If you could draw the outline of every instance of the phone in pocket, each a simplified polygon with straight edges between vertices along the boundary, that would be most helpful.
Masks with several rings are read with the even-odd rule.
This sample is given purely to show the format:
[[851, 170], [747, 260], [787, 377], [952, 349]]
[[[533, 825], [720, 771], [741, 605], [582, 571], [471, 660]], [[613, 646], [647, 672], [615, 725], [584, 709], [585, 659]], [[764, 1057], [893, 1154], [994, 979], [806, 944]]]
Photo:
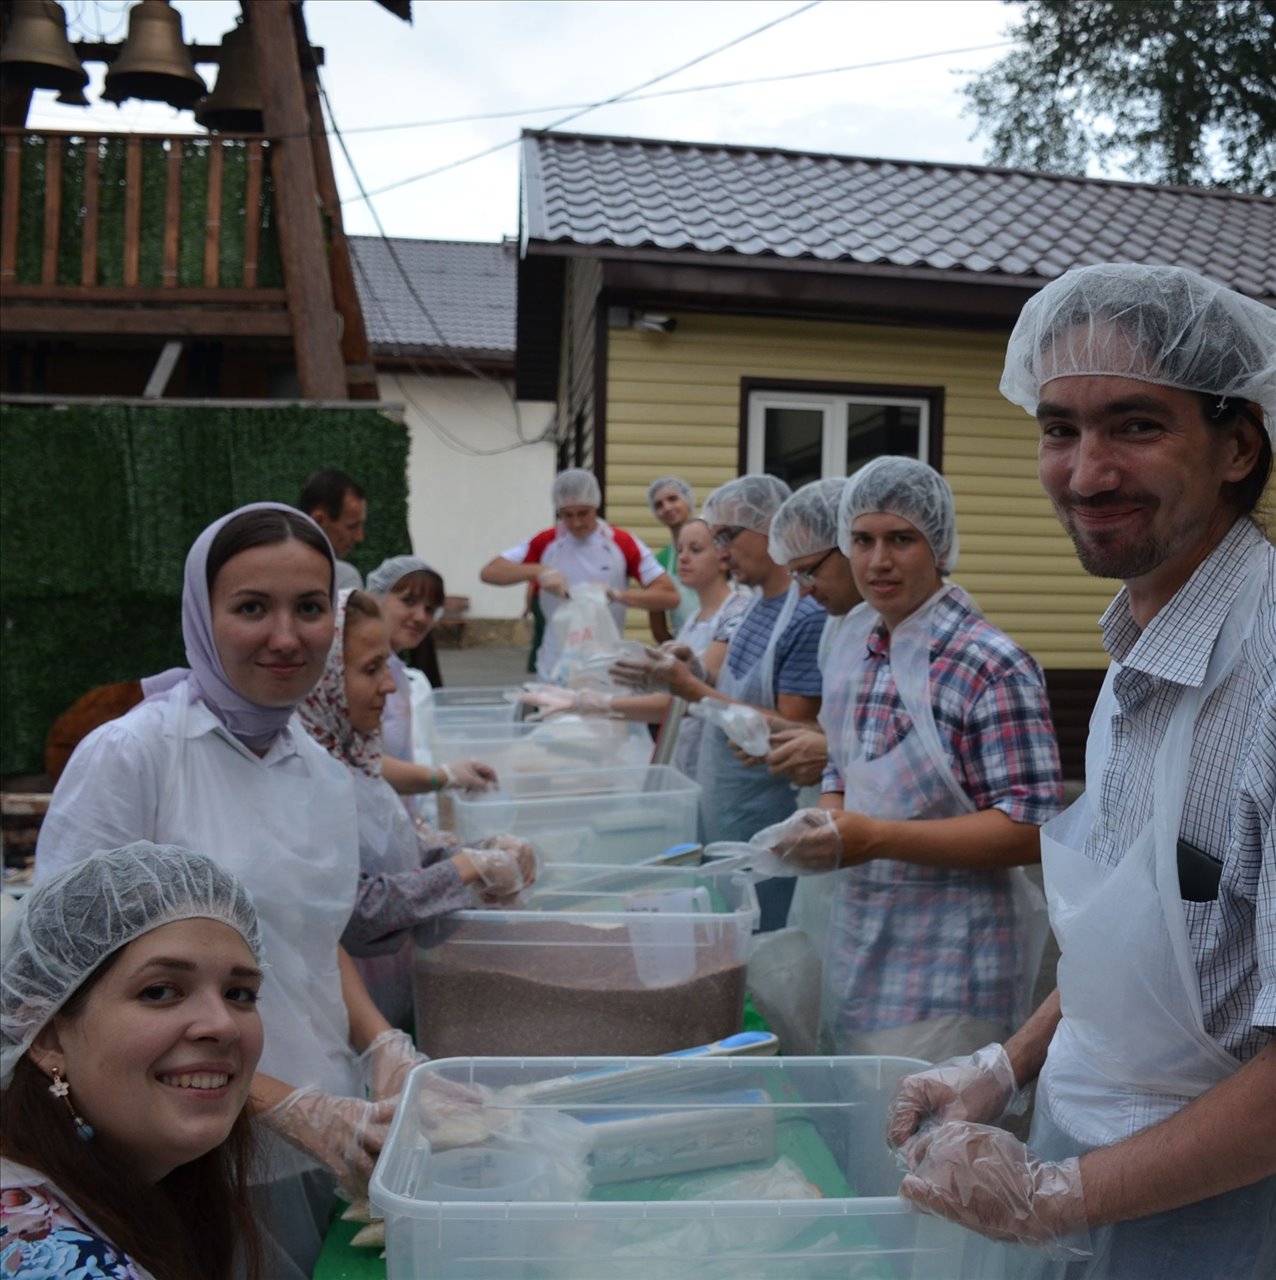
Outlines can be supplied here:
[[1213, 901], [1217, 898], [1221, 874], [1222, 863], [1204, 851], [1179, 838], [1177, 845], [1177, 859], [1181, 899], [1186, 901], [1199, 902]]

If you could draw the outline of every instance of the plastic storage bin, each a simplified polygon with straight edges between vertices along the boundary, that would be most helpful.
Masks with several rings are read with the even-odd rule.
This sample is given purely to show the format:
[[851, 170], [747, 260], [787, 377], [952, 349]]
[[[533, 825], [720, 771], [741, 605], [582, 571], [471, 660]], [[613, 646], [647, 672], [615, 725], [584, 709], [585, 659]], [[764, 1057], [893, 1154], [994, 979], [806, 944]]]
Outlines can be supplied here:
[[502, 778], [512, 774], [576, 772], [585, 769], [643, 766], [650, 762], [654, 744], [645, 725], [632, 725], [616, 720], [571, 717], [539, 722], [489, 723], [474, 721], [452, 721], [434, 730], [432, 749], [433, 761], [442, 764], [473, 757], [491, 765]]
[[414, 933], [412, 967], [418, 1044], [431, 1057], [497, 1055], [660, 1054], [711, 1042], [741, 1030], [746, 966], [758, 909], [753, 883], [744, 875], [698, 868], [622, 868], [559, 865], [546, 868], [520, 910], [465, 910], [419, 927]]
[[[896, 1196], [901, 1175], [883, 1139], [887, 1107], [899, 1077], [925, 1064], [903, 1058], [458, 1059], [428, 1063], [413, 1071], [371, 1182], [371, 1201], [385, 1217], [388, 1280], [848, 1280], [998, 1280], [1021, 1251], [996, 1244], [943, 1220], [914, 1211]], [[512, 1170], [507, 1200], [456, 1200], [450, 1184], [440, 1191], [437, 1165], [455, 1159], [448, 1147], [468, 1151], [471, 1166], [491, 1155], [496, 1171], [511, 1153], [525, 1158]], [[462, 1106], [446, 1115], [428, 1097], [444, 1080], [496, 1091], [483, 1108]]]
[[675, 844], [696, 840], [700, 786], [672, 767], [647, 765], [600, 769], [566, 769], [552, 774], [503, 774], [499, 790], [474, 796], [448, 795], [450, 823], [443, 823], [464, 841], [508, 831], [529, 841], [547, 863], [629, 864], [652, 857]]
[[504, 695], [518, 691], [516, 686], [494, 687], [444, 687], [431, 692], [431, 737], [435, 738], [441, 733], [455, 730], [457, 726], [492, 725], [514, 726], [518, 708]]

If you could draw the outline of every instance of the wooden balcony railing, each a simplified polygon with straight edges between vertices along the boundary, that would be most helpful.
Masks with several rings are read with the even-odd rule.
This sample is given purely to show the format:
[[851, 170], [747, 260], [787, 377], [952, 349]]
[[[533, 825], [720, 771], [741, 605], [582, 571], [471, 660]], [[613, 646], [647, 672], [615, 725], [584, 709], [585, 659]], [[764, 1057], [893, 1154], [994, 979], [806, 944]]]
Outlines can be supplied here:
[[282, 306], [285, 300], [269, 162], [270, 140], [260, 136], [79, 133], [4, 129], [0, 187], [0, 290], [6, 300], [37, 302], [265, 303]]

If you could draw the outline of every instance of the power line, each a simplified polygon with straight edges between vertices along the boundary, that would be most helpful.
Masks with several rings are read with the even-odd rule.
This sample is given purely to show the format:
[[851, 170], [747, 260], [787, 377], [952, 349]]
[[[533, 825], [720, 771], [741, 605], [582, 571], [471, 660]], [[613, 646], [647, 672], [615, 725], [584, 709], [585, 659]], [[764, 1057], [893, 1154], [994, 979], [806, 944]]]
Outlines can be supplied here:
[[[523, 433], [521, 410], [516, 396], [503, 380], [494, 378], [454, 352], [441, 326], [422, 298], [370, 200], [337, 124], [330, 100], [322, 81], [318, 81], [322, 105], [327, 114], [332, 134], [336, 137], [352, 176], [368, 207], [383, 243], [407, 291], [440, 340], [440, 350], [445, 360], [480, 380], [492, 383], [508, 398], [513, 412], [516, 443], [491, 449], [478, 449], [461, 441], [409, 394], [401, 379], [395, 378], [406, 399], [410, 400], [424, 421], [451, 447], [470, 456], [489, 456], [540, 443], [548, 437], [548, 431], [536, 440], [528, 440]], [[351, 253], [367, 293], [374, 302], [388, 330], [393, 331], [389, 317], [356, 255]], [[409, 358], [409, 367], [419, 376], [426, 376], [420, 366]]]
[[[855, 64], [662, 90], [626, 97], [625, 103], [640, 102], [704, 92], [797, 80], [886, 67], [923, 60], [987, 51], [1009, 47], [1014, 41], [1002, 41], [993, 43], [890, 58]], [[345, 130], [348, 135], [416, 129], [535, 115], [544, 112], [571, 109], [590, 105], [575, 103], [548, 105], [418, 121], [359, 126]]]
[[[556, 129], [593, 111], [626, 99], [631, 95], [669, 78], [798, 16], [817, 6], [822, 0], [809, 0], [805, 4], [686, 62], [677, 67], [600, 101], [589, 104], [551, 123], [546, 129]], [[427, 171], [360, 194], [366, 202], [369, 198], [460, 167], [516, 144], [521, 140], [516, 137], [488, 147], [481, 151]]]

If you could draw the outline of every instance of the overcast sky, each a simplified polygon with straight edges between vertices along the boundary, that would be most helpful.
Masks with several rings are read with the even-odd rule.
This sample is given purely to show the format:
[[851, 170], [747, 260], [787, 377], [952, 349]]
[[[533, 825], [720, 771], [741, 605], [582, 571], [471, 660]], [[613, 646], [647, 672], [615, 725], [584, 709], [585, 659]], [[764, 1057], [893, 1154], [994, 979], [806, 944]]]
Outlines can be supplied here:
[[[578, 104], [594, 103], [646, 82], [803, 6], [801, 0], [415, 0], [411, 27], [370, 0], [307, 0], [305, 9], [311, 40], [325, 49], [324, 84], [360, 177], [370, 192], [516, 138], [522, 128], [551, 126]], [[972, 141], [973, 121], [962, 113], [961, 83], [1005, 51], [990, 49], [820, 76], [620, 103], [592, 111], [562, 127], [579, 132], [766, 146], [915, 160], [984, 162], [984, 141]], [[905, 58], [999, 42], [1014, 11], [995, 0], [824, 0], [813, 7], [646, 90], [653, 92]], [[371, 200], [389, 235], [491, 241], [518, 231], [518, 146], [510, 146], [482, 159], [376, 196]], [[56, 104], [51, 93], [37, 92], [30, 125], [198, 132], [192, 116], [158, 104], [96, 104], [103, 68], [91, 71], [90, 110]], [[72, 39], [123, 39], [129, 0], [64, 0]], [[237, 0], [177, 0], [187, 42], [215, 43], [240, 12]], [[332, 140], [348, 232], [373, 233], [377, 228]], [[407, 129], [364, 131], [379, 126], [516, 110], [510, 118]], [[215, 67], [198, 68], [211, 84]]]

